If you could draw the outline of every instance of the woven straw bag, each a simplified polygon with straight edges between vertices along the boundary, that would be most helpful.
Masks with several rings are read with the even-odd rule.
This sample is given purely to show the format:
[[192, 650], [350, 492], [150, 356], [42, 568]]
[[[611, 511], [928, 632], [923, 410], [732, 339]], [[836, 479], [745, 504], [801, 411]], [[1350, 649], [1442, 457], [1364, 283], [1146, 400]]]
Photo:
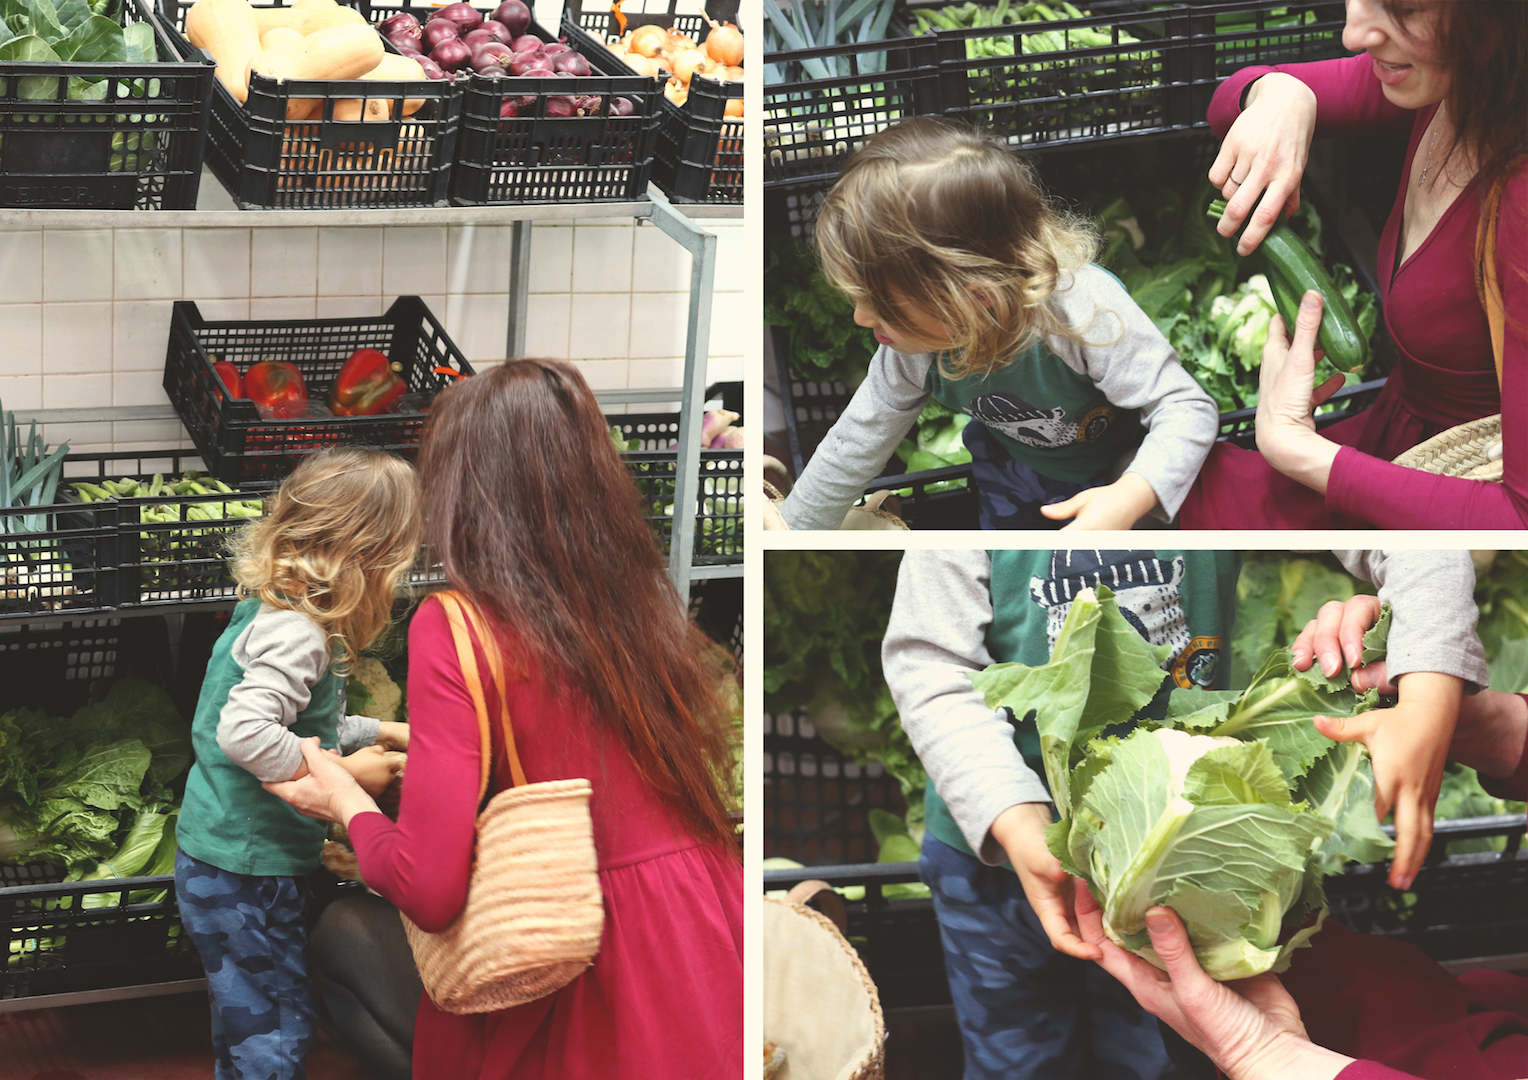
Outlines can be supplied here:
[[763, 909], [764, 969], [764, 1038], [784, 1054], [776, 1068], [779, 1080], [883, 1080], [886, 1030], [877, 990], [859, 956], [843, 935], [844, 910], [840, 899], [832, 910], [838, 922], [804, 905], [818, 893], [837, 901], [837, 896], [824, 881], [806, 881], [792, 889], [785, 900], [766, 896]]
[[[1394, 464], [1438, 474], [1480, 481], [1501, 482], [1503, 475], [1502, 450], [1502, 417], [1500, 413], [1449, 428], [1392, 459]], [[1482, 210], [1476, 272], [1477, 291], [1487, 314], [1498, 386], [1502, 378], [1505, 325], [1504, 303], [1496, 273], [1495, 258], [1500, 202], [1507, 178], [1524, 159], [1520, 158], [1511, 164], [1489, 192]]]
[[597, 952], [605, 920], [589, 805], [592, 787], [586, 778], [527, 783], [519, 760], [505, 698], [500, 656], [482, 619], [470, 601], [455, 592], [436, 593], [450, 624], [461, 668], [477, 714], [481, 736], [480, 806], [487, 790], [492, 761], [492, 739], [485, 696], [467, 626], [469, 621], [484, 647], [501, 706], [500, 719], [514, 786], [496, 794], [477, 818], [475, 855], [465, 905], [454, 921], [440, 933], [426, 933], [403, 916], [404, 927], [426, 992], [440, 1010], [458, 1015], [496, 1011], [541, 998], [560, 989], [589, 967]]

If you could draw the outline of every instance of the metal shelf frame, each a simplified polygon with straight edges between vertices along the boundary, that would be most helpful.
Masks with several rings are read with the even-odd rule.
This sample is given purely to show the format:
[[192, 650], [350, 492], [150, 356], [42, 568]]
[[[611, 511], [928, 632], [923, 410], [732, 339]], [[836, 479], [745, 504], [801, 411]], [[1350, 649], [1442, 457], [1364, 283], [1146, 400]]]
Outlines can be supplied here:
[[[227, 198], [220, 184], [204, 170], [199, 209], [184, 211], [106, 211], [55, 209], [0, 209], [0, 232], [43, 230], [121, 228], [371, 227], [393, 225], [510, 224], [512, 229], [507, 357], [524, 355], [529, 301], [531, 240], [534, 223], [573, 224], [580, 221], [628, 217], [657, 227], [692, 255], [683, 383], [680, 387], [596, 392], [597, 401], [608, 405], [679, 401], [680, 417], [675, 506], [695, 506], [699, 493], [699, 432], [704, 405], [717, 241], [696, 219], [739, 219], [742, 205], [672, 204], [656, 186], [649, 185], [647, 201], [515, 206], [378, 209], [254, 210], [223, 209]], [[119, 422], [180, 419], [168, 401], [165, 405], [15, 410], [17, 422], [60, 423]], [[688, 595], [692, 580], [742, 575], [742, 565], [694, 567], [695, 515], [676, 515], [670, 547], [668, 573], [681, 595]]]

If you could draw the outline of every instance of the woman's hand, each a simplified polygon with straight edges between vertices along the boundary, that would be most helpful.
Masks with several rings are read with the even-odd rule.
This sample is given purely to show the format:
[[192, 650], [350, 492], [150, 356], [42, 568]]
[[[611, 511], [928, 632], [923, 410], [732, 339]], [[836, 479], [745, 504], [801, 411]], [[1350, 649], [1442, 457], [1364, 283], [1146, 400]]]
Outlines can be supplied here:
[[1368, 711], [1352, 717], [1314, 717], [1318, 732], [1337, 741], [1362, 741], [1369, 748], [1375, 781], [1375, 811], [1380, 822], [1394, 808], [1396, 845], [1388, 881], [1396, 889], [1409, 888], [1427, 855], [1432, 840], [1435, 806], [1463, 695], [1463, 679], [1435, 672], [1410, 672], [1400, 682], [1398, 703], [1394, 708]]
[[322, 750], [317, 736], [302, 740], [301, 747], [308, 773], [299, 779], [280, 782], [263, 783], [264, 789], [289, 803], [305, 816], [347, 825], [351, 817], [358, 813], [377, 810], [376, 805], [343, 762], [348, 760]]
[[1332, 464], [1340, 447], [1316, 433], [1312, 411], [1343, 386], [1343, 375], [1334, 375], [1319, 388], [1313, 389], [1315, 367], [1319, 354], [1315, 347], [1321, 316], [1321, 295], [1310, 289], [1302, 299], [1293, 340], [1288, 340], [1282, 319], [1276, 315], [1272, 320], [1262, 356], [1259, 396], [1255, 424], [1257, 446], [1267, 460], [1279, 472], [1324, 495]]
[[1332, 1080], [1353, 1060], [1309, 1043], [1297, 1006], [1275, 975], [1267, 974], [1219, 984], [1202, 971], [1181, 921], [1172, 910], [1161, 906], [1148, 909], [1145, 918], [1153, 949], [1166, 967], [1166, 973], [1108, 939], [1102, 928], [1102, 912], [1084, 884], [1076, 889], [1076, 916], [1084, 939], [1100, 948], [1100, 965], [1121, 982], [1142, 1006], [1206, 1054], [1232, 1080]]
[[1066, 873], [1046, 845], [1045, 832], [1053, 819], [1047, 803], [1022, 803], [1010, 807], [997, 817], [989, 831], [1005, 852], [1014, 867], [1026, 896], [1054, 948], [1079, 959], [1096, 960], [1102, 955], [1097, 946], [1082, 940], [1075, 921], [1073, 890], [1077, 881]]
[[1485, 777], [1500, 779], [1512, 777], [1521, 768], [1525, 747], [1528, 742], [1528, 702], [1521, 694], [1484, 690], [1464, 698], [1449, 751], [1449, 758], [1475, 769]]
[[1363, 646], [1362, 637], [1379, 619], [1382, 606], [1377, 596], [1359, 593], [1346, 601], [1329, 601], [1319, 610], [1316, 618], [1309, 621], [1291, 646], [1294, 669], [1305, 672], [1319, 657], [1321, 672], [1332, 678], [1345, 666], [1351, 669], [1350, 683], [1358, 691], [1377, 690], [1383, 695], [1393, 696], [1398, 692], [1388, 681], [1384, 659], [1359, 666]]
[[1260, 77], [1246, 92], [1246, 107], [1230, 129], [1208, 174], [1210, 182], [1220, 189], [1229, 204], [1216, 229], [1223, 236], [1232, 236], [1250, 214], [1251, 218], [1238, 244], [1238, 255], [1250, 255], [1283, 213], [1293, 213], [1299, 208], [1299, 189], [1315, 128], [1317, 105], [1314, 91], [1291, 75], [1275, 72]]
[[1041, 506], [1041, 514], [1053, 520], [1073, 519], [1059, 531], [1107, 529], [1124, 530], [1132, 528], [1137, 521], [1157, 505], [1158, 498], [1148, 482], [1138, 474], [1128, 472], [1111, 484], [1087, 489], [1065, 501]]

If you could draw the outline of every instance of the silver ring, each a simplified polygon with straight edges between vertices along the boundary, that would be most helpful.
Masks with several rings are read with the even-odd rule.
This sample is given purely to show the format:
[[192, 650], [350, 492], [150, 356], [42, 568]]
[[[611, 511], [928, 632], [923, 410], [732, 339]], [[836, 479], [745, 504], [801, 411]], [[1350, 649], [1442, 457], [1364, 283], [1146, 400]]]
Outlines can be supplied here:
[[1243, 180], [1239, 180], [1233, 177], [1227, 182], [1240, 186], [1243, 182]]

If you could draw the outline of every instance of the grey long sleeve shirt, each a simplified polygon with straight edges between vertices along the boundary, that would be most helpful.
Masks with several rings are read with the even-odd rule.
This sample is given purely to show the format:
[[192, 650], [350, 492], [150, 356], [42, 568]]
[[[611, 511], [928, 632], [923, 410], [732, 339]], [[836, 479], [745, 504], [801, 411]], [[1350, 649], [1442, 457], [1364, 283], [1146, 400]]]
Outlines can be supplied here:
[[[324, 632], [315, 622], [297, 612], [264, 605], [233, 645], [232, 658], [244, 671], [244, 678], [231, 690], [219, 716], [216, 741], [228, 758], [264, 782], [289, 780], [303, 762], [300, 739], [288, 729], [311, 701], [311, 688], [321, 678], [330, 662], [330, 649]], [[342, 701], [338, 729], [341, 754], [346, 754], [377, 741], [380, 721], [366, 717], [345, 715]]]
[[[1149, 482], [1160, 503], [1153, 515], [1167, 521], [1175, 516], [1218, 432], [1218, 416], [1214, 403], [1180, 365], [1176, 352], [1112, 274], [1090, 264], [1073, 275], [1045, 302], [1069, 325], [1085, 336], [1085, 342], [1051, 335], [1043, 340], [1050, 352], [1073, 371], [1086, 376], [1114, 407], [1138, 410], [1146, 434], [1135, 450], [1114, 465], [1113, 476], [1133, 471]], [[882, 346], [872, 359], [868, 375], [825, 438], [779, 510], [792, 529], [838, 529], [849, 509], [879, 473], [913, 425], [931, 395], [926, 386], [935, 353], [903, 354]]]

